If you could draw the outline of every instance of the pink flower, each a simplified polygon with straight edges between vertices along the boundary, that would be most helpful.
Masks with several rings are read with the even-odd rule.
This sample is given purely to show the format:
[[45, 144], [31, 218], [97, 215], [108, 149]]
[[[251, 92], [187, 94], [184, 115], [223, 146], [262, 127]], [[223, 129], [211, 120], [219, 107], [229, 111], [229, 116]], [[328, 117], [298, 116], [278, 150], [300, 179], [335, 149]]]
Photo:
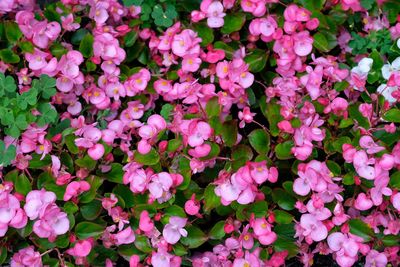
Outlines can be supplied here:
[[303, 214], [300, 219], [300, 225], [303, 229], [303, 235], [310, 238], [312, 240], [316, 242], [322, 241], [323, 240], [327, 237], [328, 231], [325, 225], [314, 216], [310, 214]]
[[160, 200], [165, 199], [165, 200], [169, 199], [171, 194], [170, 195], [169, 189], [173, 186], [173, 182], [172, 178], [170, 174], [166, 172], [163, 172], [156, 174], [151, 177], [151, 181], [149, 184], [148, 189], [149, 187], [150, 196], [154, 199], [158, 199]]
[[39, 252], [35, 251], [33, 246], [29, 246], [20, 250], [12, 256], [11, 261], [10, 263], [11, 267], [39, 267], [43, 266], [41, 256]]
[[169, 220], [169, 223], [164, 227], [163, 232], [163, 236], [166, 241], [170, 244], [176, 244], [182, 236], [186, 237], [187, 235], [187, 231], [183, 228], [186, 224], [187, 220], [186, 218], [177, 217], [175, 216], [171, 216]]
[[251, 123], [253, 121], [253, 117], [257, 114], [256, 113], [252, 113], [250, 112], [250, 108], [246, 106], [243, 110], [244, 111], [240, 111], [239, 110], [238, 117], [241, 121], [240, 120], [239, 127], [243, 129], [246, 123]]
[[151, 262], [152, 266], [156, 267], [160, 267], [171, 266], [171, 261], [173, 257], [173, 256], [168, 253], [167, 251], [163, 250], [158, 250], [158, 252], [157, 253], [153, 253], [151, 257]]
[[251, 223], [254, 233], [259, 241], [262, 245], [269, 245], [273, 243], [277, 238], [277, 234], [272, 231], [271, 226], [266, 220], [265, 218], [258, 218], [251, 222]]
[[1, 185], [0, 186], [0, 200], [1, 198], [0, 205], [0, 237], [5, 236], [9, 226], [19, 229], [24, 227], [27, 223], [27, 217], [23, 209], [20, 208], [20, 203], [18, 199], [14, 195], [10, 194], [13, 186], [6, 183]]
[[92, 250], [92, 242], [91, 242], [88, 240], [79, 240], [79, 241], [75, 243], [74, 247], [67, 250], [66, 253], [67, 253], [72, 256], [77, 257], [85, 257], [89, 255], [91, 250]]
[[379, 253], [379, 252], [375, 250], [371, 250], [366, 257], [365, 267], [383, 267], [387, 266], [388, 261], [386, 255], [383, 253]]
[[101, 144], [95, 144], [95, 145], [88, 149], [88, 155], [94, 160], [98, 160], [103, 157], [105, 150], [103, 145]]
[[183, 57], [182, 64], [182, 70], [186, 72], [196, 72], [199, 68], [202, 61], [201, 60], [201, 59], [194, 55], [187, 55]]
[[60, 34], [61, 30], [60, 24], [57, 22], [53, 22], [47, 23], [47, 21], [40, 21], [38, 22], [37, 22], [32, 26], [33, 36], [32, 40], [34, 44], [40, 48], [45, 49], [48, 47], [50, 41], [54, 41], [58, 36]]
[[352, 266], [357, 260], [358, 245], [353, 239], [342, 233], [337, 232], [329, 235], [327, 240], [329, 248], [335, 252], [336, 258], [337, 263], [342, 267], [348, 267]]
[[153, 230], [154, 228], [154, 224], [149, 216], [149, 215], [148, 211], [145, 210], [141, 212], [140, 216], [139, 225], [139, 229], [145, 232], [149, 232]]
[[34, 220], [38, 218], [40, 213], [41, 215], [47, 206], [52, 204], [55, 203], [56, 199], [56, 195], [52, 192], [43, 190], [34, 190], [28, 193], [25, 200], [26, 204], [25, 203], [24, 209], [27, 215], [30, 219], [30, 220]]
[[149, 82], [151, 78], [151, 74], [148, 70], [143, 68], [138, 72], [129, 77], [124, 83], [124, 86], [126, 91], [126, 95], [129, 96], [134, 96], [139, 93], [143, 91], [147, 88], [148, 82]]
[[365, 193], [362, 193], [358, 194], [357, 198], [355, 201], [354, 207], [359, 210], [364, 211], [369, 209], [373, 206], [373, 202], [367, 197]]
[[212, 131], [212, 130], [208, 123], [201, 121], [192, 121], [190, 124], [189, 131], [189, 135], [188, 142], [190, 146], [195, 147], [203, 144], [205, 140], [209, 139], [211, 137]]
[[90, 185], [89, 183], [85, 181], [81, 181], [77, 182], [78, 181], [74, 181], [67, 185], [67, 187], [63, 198], [64, 201], [67, 201], [77, 196], [82, 193], [87, 191], [90, 190]]
[[224, 20], [223, 18], [226, 14], [222, 11], [224, 11], [224, 8], [220, 1], [213, 1], [208, 7], [206, 12], [207, 14], [207, 23], [210, 28], [218, 28], [223, 26], [224, 24]]
[[370, 136], [365, 135], [361, 137], [359, 141], [361, 147], [365, 149], [368, 154], [374, 154], [379, 152], [385, 149], [385, 148], [376, 144]]
[[38, 235], [41, 238], [48, 238], [50, 241], [55, 240], [56, 236], [65, 234], [69, 229], [70, 223], [69, 225], [69, 220], [66, 213], [61, 211], [54, 203], [51, 205], [47, 206], [41, 215], [40, 214], [39, 220], [35, 221], [33, 228], [34, 233]]
[[199, 213], [200, 209], [200, 204], [196, 201], [195, 196], [195, 194], [193, 194], [191, 198], [185, 202], [184, 208], [186, 213], [190, 215], [197, 215]]
[[400, 192], [397, 193], [392, 195], [391, 200], [392, 203], [394, 208], [398, 210], [396, 211], [400, 211]]
[[297, 33], [293, 36], [294, 44], [294, 52], [299, 56], [306, 56], [311, 53], [313, 46], [313, 38], [311, 37], [310, 36], [308, 31], [303, 31], [298, 33]]
[[200, 52], [200, 48], [199, 44], [201, 40], [201, 39], [197, 37], [197, 33], [189, 29], [184, 29], [180, 34], [176, 34], [173, 38], [172, 45], [172, 52], [176, 55], [182, 57], [186, 55], [191, 54], [198, 55]]
[[114, 235], [114, 237], [116, 240], [116, 244], [117, 246], [125, 244], [130, 244], [134, 242], [135, 240], [135, 235], [131, 227], [129, 225], [128, 227]]
[[356, 170], [359, 175], [364, 178], [369, 180], [373, 180], [375, 177], [375, 168], [369, 165], [372, 161], [368, 159], [368, 157], [365, 151], [357, 151], [354, 155], [353, 159], [353, 163]]
[[66, 30], [67, 31], [74, 31], [80, 28], [80, 24], [78, 23], [74, 23], [74, 19], [73, 14], [69, 14], [66, 16], [61, 16], [62, 26], [62, 28]]
[[266, 10], [266, 6], [267, 0], [244, 0], [242, 1], [241, 2], [241, 6], [243, 10], [243, 11], [252, 13], [254, 16], [259, 17], [263, 16], [265, 14]]

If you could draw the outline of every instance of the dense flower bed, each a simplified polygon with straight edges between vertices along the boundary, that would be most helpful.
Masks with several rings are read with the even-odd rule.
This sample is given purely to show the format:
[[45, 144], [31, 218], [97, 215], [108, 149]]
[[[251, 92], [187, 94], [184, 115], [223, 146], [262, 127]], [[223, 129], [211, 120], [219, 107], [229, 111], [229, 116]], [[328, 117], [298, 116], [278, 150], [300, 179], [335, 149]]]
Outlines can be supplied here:
[[64, 0], [60, 1], [0, 0], [0, 263], [15, 266], [209, 266], [257, 267], [263, 266], [356, 266], [400, 266], [400, 89], [400, 6], [397, 0], [167, 0]]

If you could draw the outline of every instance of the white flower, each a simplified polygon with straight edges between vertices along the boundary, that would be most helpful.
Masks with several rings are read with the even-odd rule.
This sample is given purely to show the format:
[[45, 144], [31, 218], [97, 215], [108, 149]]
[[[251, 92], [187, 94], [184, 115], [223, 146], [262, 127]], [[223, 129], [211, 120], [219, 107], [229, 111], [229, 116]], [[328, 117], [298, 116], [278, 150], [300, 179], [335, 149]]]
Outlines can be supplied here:
[[369, 58], [363, 58], [358, 64], [358, 66], [362, 72], [367, 73], [370, 71], [373, 63], [373, 59]]
[[354, 67], [351, 71], [361, 76], [367, 75], [371, 69], [371, 68], [373, 64], [373, 59], [369, 58], [366, 57], [359, 61], [358, 66]]
[[397, 41], [397, 45], [400, 50], [400, 37]]
[[378, 94], [379, 93], [391, 104], [396, 102], [396, 99], [392, 96], [392, 92], [396, 91], [397, 89], [397, 87], [389, 87], [385, 84], [381, 84], [377, 89]]
[[387, 80], [389, 79], [392, 73], [392, 72], [400, 70], [400, 57], [398, 57], [390, 64], [385, 64], [382, 68], [381, 70], [383, 78]]

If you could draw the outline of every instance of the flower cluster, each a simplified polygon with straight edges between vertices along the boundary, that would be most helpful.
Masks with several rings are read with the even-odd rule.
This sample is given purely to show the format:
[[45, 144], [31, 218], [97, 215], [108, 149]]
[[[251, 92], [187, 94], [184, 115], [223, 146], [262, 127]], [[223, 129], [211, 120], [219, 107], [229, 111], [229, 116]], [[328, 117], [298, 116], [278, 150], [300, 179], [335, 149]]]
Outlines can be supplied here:
[[400, 16], [400, 7], [395, 0], [362, 1], [358, 0], [201, 0], [122, 0], [64, 0], [58, 1], [0, 0], [0, 237], [0, 265], [23, 266], [155, 266], [234, 267], [263, 266], [326, 266], [336, 264], [341, 267], [359, 266], [400, 266]]

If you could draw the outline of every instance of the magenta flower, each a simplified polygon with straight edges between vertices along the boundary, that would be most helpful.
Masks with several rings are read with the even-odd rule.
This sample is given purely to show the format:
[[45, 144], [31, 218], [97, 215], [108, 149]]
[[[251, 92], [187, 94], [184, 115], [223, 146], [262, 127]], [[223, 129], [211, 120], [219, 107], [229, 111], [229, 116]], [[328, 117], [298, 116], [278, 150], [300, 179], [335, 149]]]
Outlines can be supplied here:
[[176, 244], [182, 236], [186, 237], [187, 236], [187, 232], [184, 228], [186, 224], [187, 220], [186, 218], [183, 218], [175, 216], [171, 216], [169, 220], [169, 223], [164, 227], [163, 232], [163, 236], [166, 241], [170, 244]]
[[309, 214], [303, 214], [300, 219], [300, 225], [303, 229], [303, 233], [302, 233], [305, 237], [309, 237], [312, 241], [318, 242], [325, 239], [327, 237], [328, 231], [325, 225], [313, 215]]

